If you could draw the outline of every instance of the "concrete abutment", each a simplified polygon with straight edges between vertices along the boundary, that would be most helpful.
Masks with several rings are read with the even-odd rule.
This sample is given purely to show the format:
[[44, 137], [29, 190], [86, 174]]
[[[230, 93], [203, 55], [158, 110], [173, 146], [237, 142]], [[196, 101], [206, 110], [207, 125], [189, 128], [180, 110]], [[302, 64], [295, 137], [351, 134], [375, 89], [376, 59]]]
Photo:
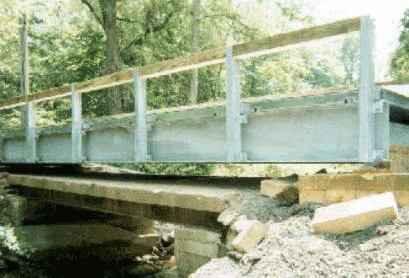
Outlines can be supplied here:
[[184, 278], [189, 277], [189, 275], [208, 262], [213, 259], [223, 257], [228, 253], [225, 245], [222, 241], [222, 230], [212, 230], [198, 227], [180, 226], [175, 227], [175, 253], [179, 277]]

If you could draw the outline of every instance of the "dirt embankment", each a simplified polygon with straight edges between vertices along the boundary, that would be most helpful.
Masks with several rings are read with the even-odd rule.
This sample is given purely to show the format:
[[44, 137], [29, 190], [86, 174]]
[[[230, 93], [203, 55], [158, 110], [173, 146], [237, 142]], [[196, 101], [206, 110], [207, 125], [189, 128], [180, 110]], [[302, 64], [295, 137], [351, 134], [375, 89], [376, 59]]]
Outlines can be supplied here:
[[238, 199], [240, 212], [251, 219], [258, 219], [266, 222], [268, 226], [268, 232], [265, 238], [259, 245], [243, 255], [236, 252], [230, 252], [226, 257], [213, 260], [208, 264], [199, 269], [192, 277], [225, 278], [243, 277], [247, 278], [274, 277], [409, 277], [409, 207], [403, 207], [399, 209], [400, 216], [399, 220], [382, 223], [367, 230], [341, 235], [317, 235], [312, 232], [311, 222], [315, 209], [320, 205], [312, 204], [303, 204], [286, 207], [270, 199], [252, 195]]

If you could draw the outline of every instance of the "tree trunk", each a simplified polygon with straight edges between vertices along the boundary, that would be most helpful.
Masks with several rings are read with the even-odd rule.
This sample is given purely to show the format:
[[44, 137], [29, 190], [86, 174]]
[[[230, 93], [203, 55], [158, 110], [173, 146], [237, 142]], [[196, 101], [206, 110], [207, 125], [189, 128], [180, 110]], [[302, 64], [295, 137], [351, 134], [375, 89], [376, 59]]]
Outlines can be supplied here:
[[[119, 45], [117, 19], [117, 0], [98, 0], [101, 8], [103, 29], [104, 29], [106, 36], [106, 74], [110, 74], [118, 71], [120, 67], [119, 49]], [[119, 88], [110, 88], [108, 92], [109, 108], [110, 115], [119, 114], [123, 112], [122, 105], [122, 99], [119, 93]]]
[[[196, 52], [200, 49], [198, 49], [199, 33], [199, 18], [200, 0], [193, 0], [192, 13], [192, 52]], [[193, 104], [197, 103], [198, 91], [198, 69], [193, 69], [192, 72], [191, 88], [188, 101], [189, 104]]]

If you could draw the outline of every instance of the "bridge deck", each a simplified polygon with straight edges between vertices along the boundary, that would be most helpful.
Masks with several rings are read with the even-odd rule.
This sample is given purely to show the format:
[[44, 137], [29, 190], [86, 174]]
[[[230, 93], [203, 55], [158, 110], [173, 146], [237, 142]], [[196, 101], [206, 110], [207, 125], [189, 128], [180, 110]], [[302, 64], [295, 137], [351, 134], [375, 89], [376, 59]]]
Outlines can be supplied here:
[[74, 176], [68, 177], [58, 177], [10, 174], [9, 184], [19, 189], [20, 194], [27, 197], [40, 198], [45, 201], [119, 214], [150, 218], [167, 222], [171, 222], [214, 227], [218, 225], [216, 220], [219, 213], [228, 207], [229, 201], [234, 199], [239, 194], [245, 192], [256, 192], [260, 183], [260, 178], [248, 179], [211, 179], [197, 178], [124, 180], [118, 179], [107, 179], [87, 177], [83, 178]]

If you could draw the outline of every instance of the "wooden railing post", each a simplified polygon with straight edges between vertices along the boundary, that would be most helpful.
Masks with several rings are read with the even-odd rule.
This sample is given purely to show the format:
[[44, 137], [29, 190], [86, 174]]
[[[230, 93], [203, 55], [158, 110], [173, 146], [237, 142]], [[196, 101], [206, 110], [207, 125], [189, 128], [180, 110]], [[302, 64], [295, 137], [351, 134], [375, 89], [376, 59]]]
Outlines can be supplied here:
[[75, 86], [73, 83], [70, 87], [72, 103], [72, 163], [81, 163], [83, 159], [82, 152], [82, 103], [81, 94], [75, 90]]
[[359, 104], [359, 123], [360, 131], [359, 142], [359, 160], [362, 162], [372, 162], [374, 158], [374, 111], [375, 89], [375, 78], [373, 54], [374, 50], [374, 28], [373, 21], [369, 16], [361, 17], [360, 42], [360, 81]]
[[146, 81], [143, 79], [138, 70], [133, 71], [134, 96], [135, 98], [135, 140], [134, 144], [135, 148], [135, 161], [140, 162], [144, 162], [151, 159], [148, 153], [148, 128], [146, 116]]

